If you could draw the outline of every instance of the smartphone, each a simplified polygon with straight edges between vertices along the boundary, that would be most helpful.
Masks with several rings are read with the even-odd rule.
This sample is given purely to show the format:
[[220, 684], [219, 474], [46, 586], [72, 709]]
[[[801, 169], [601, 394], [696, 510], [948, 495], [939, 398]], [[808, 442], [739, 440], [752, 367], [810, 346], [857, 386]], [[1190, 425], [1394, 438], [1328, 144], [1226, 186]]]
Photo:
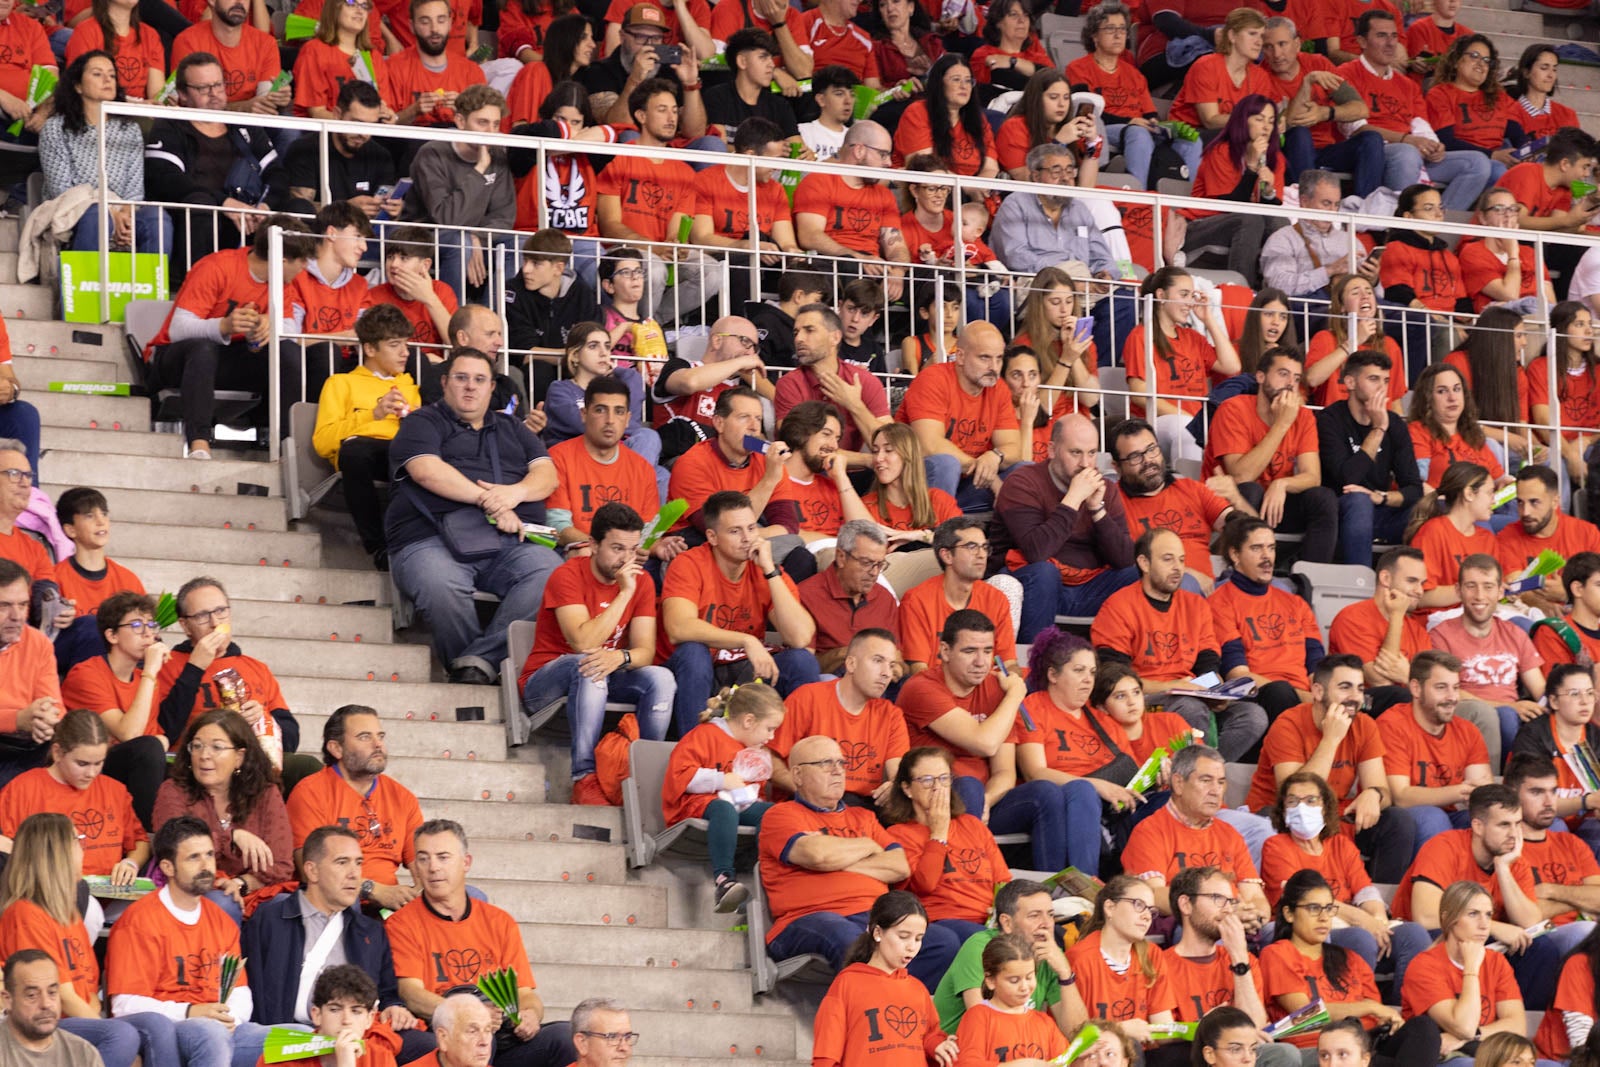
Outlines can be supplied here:
[[1376, 245], [1368, 255], [1368, 259], [1375, 262], [1382, 258], [1386, 245]]
[[1084, 117], [1093, 117], [1095, 112], [1094, 106], [1089, 103], [1081, 103], [1073, 116], [1074, 119]]
[[769, 446], [769, 442], [763, 438], [753, 435], [744, 435], [743, 444], [747, 451], [752, 453], [765, 454]]
[[1086, 315], [1077, 320], [1074, 332], [1074, 342], [1080, 344], [1087, 341], [1091, 338], [1094, 327], [1094, 322], [1092, 318]]
[[655, 53], [661, 67], [675, 66], [682, 61], [683, 51], [681, 45], [660, 45], [655, 47]]
[[[409, 176], [398, 180], [392, 188], [388, 187], [379, 190], [377, 196], [379, 200], [396, 199], [404, 200], [412, 185], [412, 180]], [[377, 219], [386, 221], [391, 218], [386, 210], [380, 210]]]
[[380, 201], [384, 201], [390, 198], [394, 187], [391, 185], [385, 184], [380, 186], [373, 194], [374, 198]]

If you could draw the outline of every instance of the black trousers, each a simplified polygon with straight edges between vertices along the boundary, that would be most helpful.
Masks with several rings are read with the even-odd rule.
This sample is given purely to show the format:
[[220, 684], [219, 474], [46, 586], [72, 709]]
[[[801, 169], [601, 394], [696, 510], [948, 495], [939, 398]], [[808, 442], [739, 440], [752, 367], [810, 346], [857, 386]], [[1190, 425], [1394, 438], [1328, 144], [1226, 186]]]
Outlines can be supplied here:
[[118, 743], [109, 749], [104, 766], [104, 773], [124, 786], [130, 794], [135, 814], [147, 831], [154, 831], [151, 822], [156, 794], [167, 773], [166, 752], [160, 740], [153, 736], [142, 736]]
[[[1286, 497], [1283, 516], [1277, 529], [1286, 533], [1298, 533], [1304, 535], [1297, 558], [1310, 563], [1331, 563], [1334, 559], [1337, 545], [1338, 499], [1333, 490], [1324, 486], [1318, 486]], [[1238, 486], [1241, 496], [1259, 512], [1265, 490], [1257, 481]]]
[[1375, 825], [1355, 835], [1355, 841], [1373, 881], [1381, 883], [1396, 884], [1403, 878], [1415, 849], [1416, 826], [1411, 812], [1404, 808], [1391, 807], [1384, 809]]
[[[224, 345], [217, 341], [195, 338], [167, 344], [155, 352], [151, 365], [159, 389], [175, 388], [180, 391], [185, 440], [211, 440], [214, 433], [217, 389], [257, 392], [264, 397], [269, 393], [269, 354], [265, 349], [252, 350], [242, 341]], [[290, 408], [300, 397], [303, 360], [300, 345], [282, 341], [277, 358], [281, 376], [281, 430], [288, 433]]]
[[353, 437], [340, 444], [338, 460], [344, 497], [365, 550], [371, 555], [385, 548], [384, 515], [380, 491], [375, 482], [389, 480], [389, 441], [364, 437]]

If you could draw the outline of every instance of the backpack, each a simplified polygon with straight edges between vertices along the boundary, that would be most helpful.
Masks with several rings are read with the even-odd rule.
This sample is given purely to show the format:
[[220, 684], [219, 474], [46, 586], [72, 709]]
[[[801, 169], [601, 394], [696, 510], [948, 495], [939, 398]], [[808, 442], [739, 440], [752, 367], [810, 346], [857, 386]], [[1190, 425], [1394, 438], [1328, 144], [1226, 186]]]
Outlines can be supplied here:
[[632, 742], [640, 738], [636, 717], [632, 713], [623, 716], [614, 730], [605, 734], [595, 746], [594, 755], [597, 780], [608, 802], [613, 806], [622, 806], [621, 784], [629, 775], [628, 749]]

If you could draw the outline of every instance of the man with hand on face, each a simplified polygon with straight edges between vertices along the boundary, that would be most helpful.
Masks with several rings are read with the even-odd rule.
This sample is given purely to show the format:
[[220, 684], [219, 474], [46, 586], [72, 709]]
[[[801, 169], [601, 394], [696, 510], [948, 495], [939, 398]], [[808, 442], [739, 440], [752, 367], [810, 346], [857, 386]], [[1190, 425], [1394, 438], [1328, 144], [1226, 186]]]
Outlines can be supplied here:
[[271, 35], [249, 24], [250, 8], [246, 0], [212, 0], [208, 5], [210, 18], [196, 21], [173, 40], [169, 65], [173, 67], [191, 53], [207, 53], [217, 58], [223, 70], [227, 97], [227, 110], [263, 114], [277, 114], [292, 103], [292, 89], [288, 86], [274, 90], [272, 84], [282, 71], [277, 41]]
[[45, 764], [56, 725], [63, 713], [54, 651], [47, 636], [27, 623], [30, 603], [30, 577], [23, 567], [9, 559], [0, 558], [0, 678], [5, 690], [0, 695], [0, 751], [0, 786], [23, 772]]
[[402, 1046], [398, 1059], [404, 1064], [427, 1053], [435, 1044], [428, 1031], [414, 1029], [415, 1019], [400, 998], [389, 942], [382, 922], [363, 913], [359, 902], [363, 868], [360, 836], [352, 829], [329, 824], [310, 832], [301, 848], [301, 882], [297, 891], [280, 894], [261, 903], [242, 927], [241, 950], [251, 965], [249, 972], [255, 1011], [261, 1018], [305, 1024], [311, 1023], [313, 983], [325, 968], [347, 963], [358, 967], [377, 983], [378, 1017], [400, 1034]]
[[785, 465], [791, 448], [781, 440], [768, 443], [761, 439], [764, 409], [759, 394], [741, 385], [722, 390], [714, 402], [712, 425], [716, 435], [689, 448], [672, 467], [667, 499], [685, 499], [688, 509], [678, 530], [692, 543], [700, 543], [701, 533], [708, 530], [710, 520], [703, 507], [717, 492], [736, 491], [745, 494], [763, 525], [763, 535], [781, 542], [773, 546], [775, 558], [781, 559], [790, 551], [799, 548], [799, 508], [777, 491], [785, 478]]
[[1421, 550], [1407, 547], [1388, 550], [1377, 562], [1374, 596], [1341, 609], [1329, 627], [1329, 653], [1354, 656], [1362, 665], [1367, 694], [1374, 715], [1407, 698], [1411, 659], [1431, 646], [1425, 623], [1413, 613], [1423, 592], [1427, 571]]
[[411, 341], [435, 359], [443, 354], [443, 339], [449, 337], [449, 321], [459, 306], [455, 293], [443, 282], [432, 277], [433, 233], [424, 227], [400, 226], [388, 231], [384, 245], [384, 282], [369, 289], [365, 303], [367, 310], [379, 304], [390, 304], [400, 311], [412, 327]]
[[[550, 457], [558, 470], [558, 482], [547, 502], [547, 522], [557, 533], [557, 539], [569, 555], [588, 552], [593, 542], [591, 525], [598, 510], [607, 503], [624, 504], [647, 522], [655, 517], [660, 507], [660, 482], [657, 469], [623, 441], [631, 419], [629, 386], [621, 379], [607, 374], [594, 378], [585, 389], [581, 414], [583, 434], [551, 446]], [[661, 537], [651, 549], [648, 557], [667, 562], [688, 546], [681, 536]]]
[[1600, 863], [1583, 837], [1555, 828], [1560, 803], [1557, 768], [1550, 759], [1529, 753], [1514, 754], [1506, 766], [1504, 785], [1516, 792], [1521, 806], [1523, 855], [1533, 874], [1536, 899], [1545, 917], [1557, 924], [1557, 929], [1544, 936], [1557, 936], [1563, 957], [1596, 926], [1592, 921], [1582, 919], [1580, 914], [1593, 915], [1600, 911]]
[[384, 64], [393, 103], [401, 106], [396, 117], [396, 123], [436, 127], [454, 126], [455, 106], [459, 93], [472, 85], [486, 83], [482, 68], [461, 51], [449, 48], [453, 14], [448, 0], [410, 0], [410, 22], [416, 40], [413, 46], [387, 59]]
[[786, 715], [768, 747], [775, 757], [773, 780], [778, 789], [793, 792], [793, 776], [786, 761], [798, 740], [814, 735], [829, 737], [851, 748], [853, 757], [847, 764], [844, 803], [865, 808], [879, 804], [892, 788], [903, 755], [910, 749], [903, 712], [883, 696], [894, 676], [898, 658], [893, 634], [885, 629], [863, 628], [850, 641], [841, 665], [835, 668], [839, 680], [821, 680], [798, 688], [785, 699]]
[[[681, 554], [668, 570], [661, 594], [662, 639], [658, 641], [658, 657], [677, 678], [674, 717], [680, 737], [692, 730], [712, 695], [724, 686], [763, 679], [785, 695], [818, 677], [817, 659], [809, 649], [816, 627], [800, 602], [794, 582], [775, 564], [773, 548], [747, 495], [724, 490], [710, 495], [703, 508], [707, 542]], [[763, 644], [769, 626], [777, 631], [785, 647], [774, 653]]]
[[1483, 738], [1476, 728], [1459, 717], [1461, 662], [1446, 652], [1431, 650], [1420, 653], [1412, 662], [1409, 704], [1395, 705], [1378, 718], [1377, 725], [1384, 748], [1384, 764], [1393, 803], [1410, 811], [1416, 824], [1415, 840], [1419, 847], [1445, 829], [1467, 827], [1470, 818], [1464, 806], [1473, 789], [1494, 781]]
[[[870, 521], [870, 517], [849, 477], [847, 460], [838, 448], [843, 422], [837, 407], [822, 401], [804, 401], [793, 408], [783, 419], [778, 429], [778, 438], [791, 450], [784, 464], [784, 477], [774, 495], [793, 501], [799, 511], [800, 536], [803, 541], [812, 542], [835, 536], [844, 521]], [[815, 563], [813, 558], [811, 574], [800, 573], [791, 560], [785, 560], [790, 572], [803, 581], [815, 574]]]
[[793, 325], [796, 368], [778, 379], [773, 400], [776, 417], [782, 421], [795, 406], [806, 401], [825, 401], [837, 407], [846, 417], [839, 444], [847, 462], [855, 467], [871, 464], [863, 448], [876, 428], [891, 421], [887, 394], [880, 380], [863, 365], [842, 361], [838, 354], [844, 331], [840, 316], [824, 303], [810, 303], [798, 309]]
[[[380, 199], [378, 193], [386, 188], [392, 191], [396, 177], [394, 158], [382, 142], [374, 141], [370, 133], [329, 133], [328, 138], [333, 150], [327, 157], [328, 186], [333, 201], [346, 200], [374, 219], [381, 210], [392, 219], [399, 217], [404, 202], [397, 198]], [[281, 167], [269, 169], [268, 201], [274, 210], [312, 215], [321, 207], [322, 138], [297, 138], [282, 157]], [[343, 121], [376, 125], [380, 120], [384, 104], [376, 88], [367, 82], [351, 79], [342, 84], [337, 97], [334, 118]]]
[[[1581, 552], [1600, 552], [1600, 531], [1592, 522], [1561, 512], [1559, 478], [1550, 466], [1529, 464], [1522, 467], [1516, 474], [1516, 499], [1519, 522], [1505, 526], [1497, 535], [1497, 555], [1506, 580], [1516, 580], [1545, 548], [1554, 551], [1568, 561]], [[1569, 600], [1566, 589], [1557, 572], [1545, 577], [1542, 587], [1520, 595], [1520, 602], [1557, 617]]]
[[594, 747], [603, 730], [607, 703], [634, 704], [641, 739], [664, 740], [670, 723], [676, 683], [668, 669], [656, 665], [656, 585], [638, 559], [644, 519], [626, 504], [611, 502], [596, 509], [590, 526], [591, 550], [586, 557], [570, 558], [547, 580], [535, 631], [535, 642], [518, 678], [523, 708], [530, 715], [563, 698], [572, 735], [571, 774], [576, 804], [610, 804], [595, 774]]
[[799, 584], [798, 592], [802, 605], [814, 621], [816, 629], [813, 645], [822, 673], [838, 673], [858, 632], [868, 629], [882, 629], [893, 635], [892, 682], [899, 683], [907, 674], [907, 665], [899, 646], [899, 607], [893, 593], [878, 580], [888, 559], [888, 539], [877, 522], [852, 520], [840, 525], [832, 566]]
[[1267, 732], [1245, 806], [1256, 812], [1272, 806], [1281, 783], [1290, 775], [1305, 768], [1327, 781], [1348, 820], [1351, 833], [1376, 882], [1396, 883], [1415, 853], [1416, 819], [1408, 809], [1395, 807], [1386, 775], [1383, 742], [1376, 721], [1362, 713], [1364, 699], [1362, 665], [1356, 657], [1336, 654], [1324, 658], [1311, 678], [1311, 701], [1281, 715]]
[[0, 1058], [8, 1062], [23, 1062], [41, 1067], [102, 1067], [102, 1059], [95, 1047], [86, 1040], [59, 1028], [62, 1013], [60, 995], [60, 971], [54, 959], [42, 949], [30, 948], [14, 952], [4, 963], [4, 987], [0, 999], [5, 1011], [5, 1023], [0, 1028]]
[[701, 361], [691, 362], [675, 355], [664, 364], [650, 392], [657, 412], [657, 425], [663, 441], [661, 464], [672, 468], [675, 460], [696, 444], [715, 434], [715, 409], [723, 392], [743, 385], [757, 393], [757, 399], [773, 399], [773, 387], [759, 351], [762, 336], [753, 323], [743, 316], [725, 316], [712, 324], [710, 340]]
[[1407, 424], [1389, 410], [1389, 382], [1392, 373], [1404, 373], [1393, 367], [1387, 353], [1361, 349], [1351, 354], [1339, 372], [1349, 395], [1342, 403], [1332, 403], [1316, 414], [1323, 485], [1338, 495], [1338, 563], [1369, 565], [1375, 542], [1400, 543], [1410, 511], [1421, 497], [1423, 488]]

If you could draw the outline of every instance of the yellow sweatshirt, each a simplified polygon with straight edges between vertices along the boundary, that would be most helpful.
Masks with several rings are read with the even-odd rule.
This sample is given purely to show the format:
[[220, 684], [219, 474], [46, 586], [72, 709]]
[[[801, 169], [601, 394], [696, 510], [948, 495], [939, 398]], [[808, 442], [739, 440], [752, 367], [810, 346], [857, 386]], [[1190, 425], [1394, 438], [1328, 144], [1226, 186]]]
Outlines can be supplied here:
[[398, 388], [412, 410], [421, 406], [420, 392], [408, 373], [394, 378], [382, 378], [363, 364], [351, 372], [332, 375], [324, 383], [318, 403], [318, 412], [313, 439], [313, 449], [337, 468], [340, 444], [348, 438], [357, 436], [391, 441], [399, 429], [399, 419], [392, 416], [374, 420], [373, 410], [377, 402], [393, 388]]

